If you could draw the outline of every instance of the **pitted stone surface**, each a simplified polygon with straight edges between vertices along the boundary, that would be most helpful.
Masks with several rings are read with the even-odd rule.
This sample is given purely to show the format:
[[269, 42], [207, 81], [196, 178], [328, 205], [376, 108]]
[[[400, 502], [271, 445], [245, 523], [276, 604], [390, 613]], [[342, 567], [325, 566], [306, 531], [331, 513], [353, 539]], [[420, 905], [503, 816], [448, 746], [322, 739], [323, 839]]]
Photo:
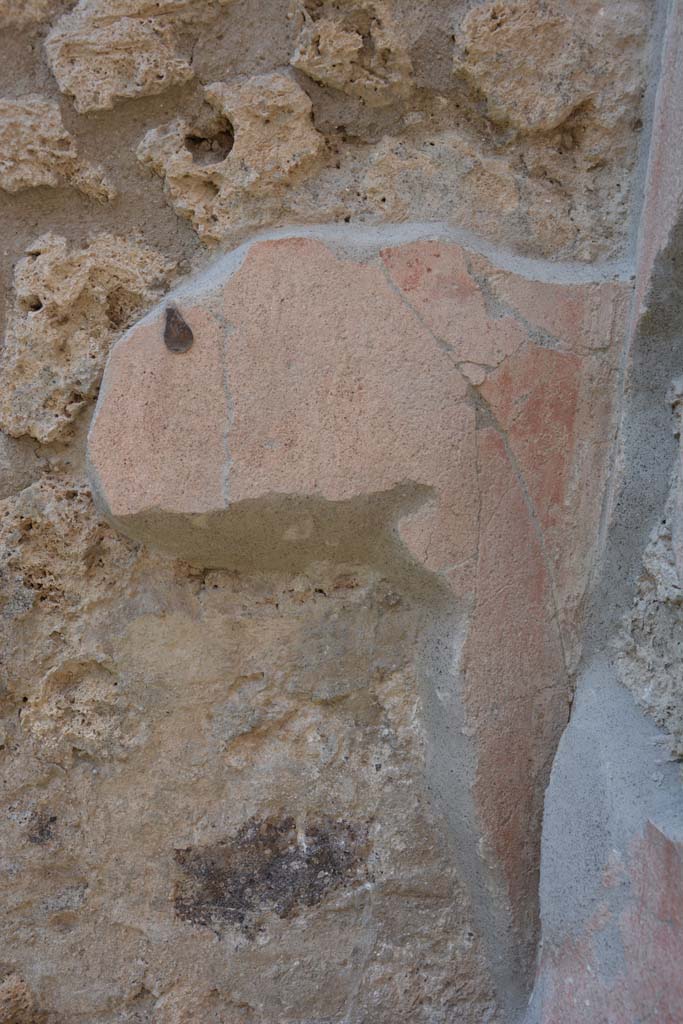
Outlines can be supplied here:
[[324, 137], [313, 127], [311, 101], [301, 87], [286, 75], [274, 73], [240, 81], [213, 84], [205, 89], [205, 97], [214, 114], [193, 123], [176, 122], [148, 133], [138, 148], [138, 159], [163, 177], [165, 190], [176, 210], [191, 220], [195, 228], [204, 239], [218, 241], [227, 233], [263, 219], [276, 218], [282, 202], [282, 194], [294, 180], [311, 173], [320, 162], [324, 148]]
[[92, 198], [102, 201], [112, 199], [115, 193], [100, 169], [79, 157], [73, 138], [63, 125], [58, 105], [38, 95], [30, 95], [18, 100], [0, 99], [0, 189], [11, 193], [38, 186], [71, 185]]
[[[2, 560], [3, 808], [6, 813], [0, 852], [17, 867], [12, 893], [0, 912], [0, 926], [13, 930], [12, 956], [35, 994], [35, 1012], [100, 1021], [147, 1019], [172, 1024], [215, 1018], [232, 1024], [362, 1019], [372, 1024], [499, 1021], [487, 957], [473, 924], [470, 897], [454, 863], [444, 823], [423, 785], [427, 740], [414, 659], [417, 638], [439, 606], [420, 612], [420, 597], [363, 564], [317, 565], [309, 573], [245, 574], [200, 571], [131, 543], [100, 520], [83, 485], [55, 472], [0, 505]], [[83, 943], [107, 950], [107, 962], [83, 952]], [[41, 968], [30, 972], [38, 948]], [[79, 986], [68, 981], [79, 968]]]
[[96, 393], [110, 343], [128, 325], [144, 305], [157, 297], [173, 266], [156, 251], [135, 242], [105, 234], [94, 236], [83, 248], [71, 248], [63, 237], [49, 234], [37, 239], [15, 269], [14, 296], [0, 358], [4, 386], [0, 401], [0, 427], [15, 437], [28, 435], [46, 444], [61, 436]]
[[11, 28], [16, 27], [23, 28], [46, 20], [51, 16], [59, 12], [62, 5], [60, 0], [10, 0], [0, 0], [0, 28]]
[[297, 0], [293, 5], [293, 14], [299, 25], [297, 47], [291, 59], [292, 65], [320, 83], [361, 99], [370, 106], [383, 106], [407, 96], [412, 88], [412, 66], [406, 40], [402, 38], [390, 6], [382, 0], [359, 0], [343, 5], [333, 2], [320, 4], [317, 0]]
[[180, 53], [175, 29], [187, 22], [199, 27], [203, 19], [232, 0], [80, 0], [76, 7], [57, 21], [46, 39], [46, 53], [51, 68], [62, 92], [72, 96], [78, 112], [112, 108], [116, 101], [160, 93], [172, 86], [188, 82], [194, 75], [188, 58]]

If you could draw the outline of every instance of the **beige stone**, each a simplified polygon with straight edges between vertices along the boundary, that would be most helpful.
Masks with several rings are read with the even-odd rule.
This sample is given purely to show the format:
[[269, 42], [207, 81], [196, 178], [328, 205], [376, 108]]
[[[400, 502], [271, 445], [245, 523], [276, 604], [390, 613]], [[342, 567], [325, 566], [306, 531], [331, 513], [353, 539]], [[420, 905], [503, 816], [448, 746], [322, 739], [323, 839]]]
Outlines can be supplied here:
[[[585, 0], [572, 5], [515, 1], [479, 4], [470, 10], [456, 31], [455, 72], [484, 99], [487, 119], [502, 133], [503, 147], [515, 172], [523, 200], [520, 212], [539, 252], [549, 253], [554, 244], [566, 252], [587, 253], [585, 240], [602, 232], [608, 237], [625, 214], [624, 168], [634, 164], [634, 132], [639, 131], [646, 56], [642, 46], [653, 11], [650, 6], [635, 2], [608, 4]], [[490, 205], [483, 196], [484, 210]]]
[[79, 158], [74, 140], [63, 125], [58, 105], [37, 95], [30, 95], [18, 100], [0, 99], [0, 189], [11, 192], [38, 186], [54, 186], [69, 184], [91, 197], [100, 201], [111, 199], [115, 193], [99, 168]]
[[504, 2], [494, 0], [471, 9], [461, 24], [459, 43], [462, 48], [462, 57], [456, 66], [466, 73], [486, 98], [489, 117], [494, 121], [510, 125], [522, 131], [546, 131], [557, 128], [582, 104], [592, 99], [597, 87], [598, 67], [595, 54], [577, 32], [574, 19], [563, 14], [560, 5], [532, 0]]
[[[642, 0], [619, 5], [619, 14], [594, 0], [584, 0], [561, 14], [577, 45], [598, 47], [601, 59], [590, 65], [598, 76], [591, 97], [554, 130], [518, 132], [491, 122], [473, 80], [447, 69], [436, 84], [429, 54], [445, 47], [454, 26], [440, 7], [425, 21], [417, 11], [396, 5], [371, 15], [356, 4], [312, 6], [303, 21], [312, 29], [326, 24], [332, 37], [360, 39], [357, 31], [342, 27], [348, 19], [369, 32], [380, 17], [383, 31], [396, 32], [395, 53], [406, 56], [391, 66], [390, 87], [366, 100], [312, 79], [297, 78], [311, 99], [311, 114], [324, 146], [299, 174], [282, 174], [275, 189], [260, 193], [230, 190], [222, 169], [237, 173], [237, 162], [221, 167], [230, 145], [229, 117], [219, 102], [215, 115], [197, 110], [147, 134], [141, 150], [145, 162], [168, 180], [166, 193], [179, 214], [190, 217], [206, 240], [234, 246], [255, 230], [285, 223], [443, 221], [528, 255], [585, 260], [619, 255], [623, 251], [630, 200], [630, 171], [636, 158], [647, 36], [652, 7]], [[257, 60], [205, 58], [212, 44], [220, 54], [233, 34], [247, 50], [254, 30], [242, 9], [229, 7], [223, 16], [204, 26], [194, 62], [209, 82], [225, 76], [231, 93], [259, 69], [279, 68], [292, 55], [297, 26], [301, 27], [301, 10], [284, 33], [284, 13], [277, 9], [267, 23], [267, 38], [275, 32], [283, 51], [269, 63], [267, 41], [262, 43]], [[170, 25], [183, 40], [196, 29], [165, 10], [153, 23]], [[274, 152], [271, 142], [262, 131], [255, 141], [255, 152]], [[367, 32], [363, 59], [379, 59]], [[243, 149], [241, 157], [249, 168], [257, 158]], [[310, 151], [310, 141], [299, 139], [302, 154]], [[310, 125], [296, 115], [297, 124], [308, 133]], [[548, 91], [529, 87], [531, 97]], [[209, 154], [218, 166], [206, 168]], [[343, 60], [336, 67], [352, 74]], [[194, 160], [187, 159], [186, 138]], [[216, 204], [216, 188], [224, 194]]]
[[371, 0], [356, 0], [341, 4], [333, 2], [320, 3], [316, 0], [295, 0], [291, 13], [300, 26], [297, 47], [291, 59], [292, 65], [322, 84], [359, 98], [370, 106], [383, 106], [405, 98], [412, 90], [412, 66], [407, 47], [398, 29], [388, 4]]
[[638, 84], [633, 77], [632, 49], [644, 27], [645, 10], [637, 3], [603, 6], [591, 0], [584, 0], [570, 7], [548, 0], [538, 3], [527, 0], [494, 0], [472, 8], [462, 21], [458, 32], [455, 69], [469, 78], [486, 99], [488, 116], [494, 121], [526, 133], [546, 132], [557, 129], [582, 107], [590, 105], [593, 117], [609, 132], [623, 107], [629, 105]]
[[47, 20], [55, 13], [59, 12], [62, 6], [60, 0], [0, 0], [0, 28], [24, 27]]
[[80, 112], [112, 108], [116, 100], [159, 93], [173, 85], [181, 84], [192, 78], [192, 69], [186, 61], [175, 53], [172, 31], [168, 26], [149, 20], [123, 17], [113, 22], [102, 12], [99, 19], [88, 8], [83, 15], [78, 11], [62, 19], [48, 37], [46, 47], [49, 63], [62, 92], [73, 96], [76, 109]]
[[236, 232], [255, 216], [263, 219], [263, 212], [253, 213], [265, 204], [266, 216], [276, 217], [283, 190], [294, 180], [312, 172], [324, 151], [324, 138], [312, 126], [310, 101], [302, 89], [290, 78], [274, 73], [231, 83], [217, 83], [206, 88], [205, 95], [216, 116], [196, 125], [179, 122], [147, 133], [138, 150], [139, 159], [164, 178], [166, 192], [177, 211], [191, 220], [196, 230], [205, 240], [218, 240], [229, 231]]
[[168, 260], [147, 246], [105, 234], [94, 236], [84, 247], [70, 247], [64, 238], [49, 234], [37, 240], [16, 267], [13, 304], [9, 315], [4, 345], [0, 355], [0, 373], [3, 385], [0, 401], [0, 425], [13, 436], [28, 434], [43, 443], [52, 441], [64, 432], [96, 392], [110, 344], [144, 306], [158, 295], [172, 268]]
[[77, 660], [63, 662], [49, 672], [41, 682], [38, 694], [22, 707], [20, 722], [21, 728], [35, 745], [37, 759], [66, 767], [72, 766], [76, 758], [84, 756], [102, 758], [124, 755], [126, 748], [134, 742], [136, 729], [134, 721], [121, 721], [120, 704], [115, 678], [107, 667], [95, 661]]
[[[86, 600], [100, 595], [87, 594], [87, 581], [98, 574], [98, 565], [110, 538], [110, 532], [103, 528], [93, 510], [88, 487], [63, 473], [44, 477], [3, 502], [1, 512], [3, 580], [3, 611], [5, 621], [62, 610], [65, 619]], [[15, 684], [21, 686], [22, 678], [16, 678]]]
[[62, 92], [73, 96], [76, 109], [80, 112], [113, 108], [115, 101], [160, 93], [171, 86], [185, 83], [193, 77], [189, 53], [180, 55], [176, 29], [185, 24], [197, 27], [221, 6], [227, 6], [233, 0], [165, 0], [159, 3], [152, 0], [80, 0], [76, 7], [57, 22], [46, 39], [46, 52], [51, 69]]

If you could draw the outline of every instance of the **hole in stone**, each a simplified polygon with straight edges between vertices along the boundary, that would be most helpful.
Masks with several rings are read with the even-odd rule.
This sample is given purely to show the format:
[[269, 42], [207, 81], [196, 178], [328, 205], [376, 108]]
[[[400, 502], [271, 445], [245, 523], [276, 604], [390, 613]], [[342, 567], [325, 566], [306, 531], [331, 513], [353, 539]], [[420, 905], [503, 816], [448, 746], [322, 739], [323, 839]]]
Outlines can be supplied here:
[[189, 134], [185, 137], [185, 146], [191, 154], [194, 163], [202, 166], [221, 162], [229, 156], [234, 144], [234, 130], [230, 122], [224, 119], [219, 129], [211, 135]]

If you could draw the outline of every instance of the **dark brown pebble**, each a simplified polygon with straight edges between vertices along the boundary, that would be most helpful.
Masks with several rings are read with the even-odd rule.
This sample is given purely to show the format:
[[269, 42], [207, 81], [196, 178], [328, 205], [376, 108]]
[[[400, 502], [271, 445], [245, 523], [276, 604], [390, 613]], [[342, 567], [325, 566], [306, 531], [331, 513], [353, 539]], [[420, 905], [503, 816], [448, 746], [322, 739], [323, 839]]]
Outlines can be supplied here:
[[171, 352], [178, 353], [186, 352], [192, 345], [194, 340], [192, 331], [176, 307], [172, 306], [167, 306], [165, 316], [164, 341], [167, 347]]

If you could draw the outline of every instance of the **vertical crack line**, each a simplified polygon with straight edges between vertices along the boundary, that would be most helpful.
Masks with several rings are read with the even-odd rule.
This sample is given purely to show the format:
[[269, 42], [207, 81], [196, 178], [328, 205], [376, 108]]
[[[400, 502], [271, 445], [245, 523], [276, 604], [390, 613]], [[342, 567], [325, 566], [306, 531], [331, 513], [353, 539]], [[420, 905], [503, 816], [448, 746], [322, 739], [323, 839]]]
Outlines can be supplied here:
[[[467, 785], [462, 793], [473, 827], [467, 834], [452, 832], [456, 867], [471, 897], [473, 921], [488, 957], [493, 987], [500, 1005], [506, 1008], [511, 1020], [517, 1019], [526, 1000], [526, 991], [520, 983], [515, 965], [518, 961], [518, 946], [512, 934], [510, 905], [499, 907], [499, 897], [506, 892], [499, 865], [491, 870], [481, 856], [478, 845], [484, 836], [480, 815]], [[392, 280], [385, 264], [381, 261], [382, 270], [389, 286], [415, 320], [427, 333], [439, 349], [445, 353], [465, 384], [468, 401], [477, 416], [486, 417], [496, 425], [496, 430], [503, 435], [502, 429], [480, 400], [477, 392], [460, 369], [453, 346], [437, 335]], [[483, 502], [481, 488], [479, 431], [475, 420], [475, 451], [478, 498], [476, 558], [473, 606], [467, 617], [470, 623], [477, 608], [479, 595], [478, 574], [481, 545]], [[460, 756], [466, 775], [471, 777], [473, 751], [471, 741], [463, 735], [465, 746]], [[466, 720], [466, 709], [462, 689], [462, 673], [460, 669], [461, 686], [457, 688], [457, 698], [464, 725]], [[452, 825], [452, 809], [441, 795], [446, 821]], [[548, 567], [555, 616], [557, 621], [557, 603], [554, 592], [552, 576]], [[526, 486], [519, 480], [525, 503], [531, 503]], [[507, 454], [516, 479], [520, 476], [519, 467]], [[560, 636], [562, 657], [566, 670], [566, 658]], [[541, 540], [542, 559], [547, 562], [545, 549]], [[534, 512], [533, 519], [535, 530], [540, 527]], [[507, 439], [503, 436], [503, 443], [508, 454]]]
[[[571, 677], [561, 625], [554, 572], [548, 555], [544, 533], [532, 498], [530, 494], [523, 474], [503, 428], [478, 390], [464, 376], [459, 368], [453, 347], [444, 339], [438, 336], [414, 307], [392, 279], [385, 264], [381, 261], [382, 272], [389, 286], [416, 320], [427, 332], [441, 350], [447, 354], [466, 385], [473, 407], [484, 413], [501, 438], [505, 452], [521, 491], [526, 507], [539, 540], [544, 564], [549, 580], [551, 597], [565, 672], [567, 679]], [[481, 507], [480, 508], [479, 525], [480, 529]]]
[[390, 289], [429, 335], [435, 343], [451, 360], [455, 368], [463, 379], [463, 383], [468, 383], [461, 371], [455, 358], [456, 353], [451, 345], [443, 339], [438, 336], [426, 322], [423, 317], [393, 280], [384, 261], [380, 256], [379, 265], [382, 273]]

